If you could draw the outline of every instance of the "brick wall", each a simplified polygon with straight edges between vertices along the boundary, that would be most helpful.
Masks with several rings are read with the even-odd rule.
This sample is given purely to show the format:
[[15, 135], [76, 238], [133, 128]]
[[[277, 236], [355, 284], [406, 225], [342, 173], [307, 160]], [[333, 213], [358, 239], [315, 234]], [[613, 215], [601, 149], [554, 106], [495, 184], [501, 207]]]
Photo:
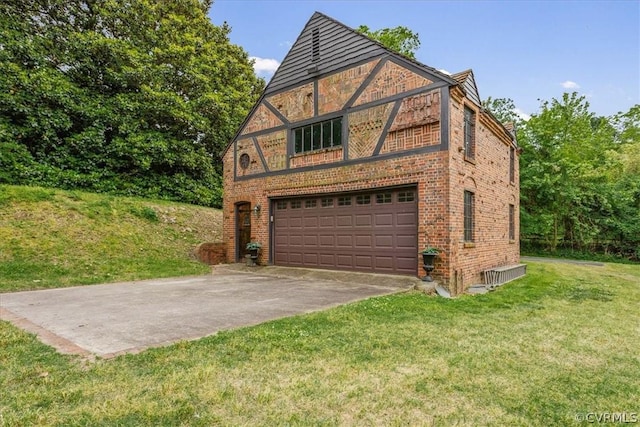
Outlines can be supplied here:
[[[519, 213], [519, 183], [517, 155], [515, 182], [509, 182], [509, 139], [501, 128], [465, 98], [459, 88], [453, 87], [450, 91], [449, 151], [416, 154], [373, 161], [370, 158], [396, 101], [353, 112], [348, 114], [349, 160], [367, 158], [367, 162], [337, 166], [343, 158], [343, 148], [331, 149], [290, 157], [290, 169], [336, 163], [336, 167], [326, 167], [280, 175], [268, 175], [255, 179], [234, 180], [234, 151], [231, 147], [224, 156], [224, 238], [228, 261], [236, 259], [235, 234], [235, 211], [237, 203], [248, 202], [253, 206], [262, 205], [262, 211], [251, 214], [251, 239], [263, 243], [259, 261], [265, 263], [269, 260], [270, 198], [359, 191], [401, 185], [415, 185], [418, 190], [418, 247], [433, 246], [441, 249], [433, 275], [456, 295], [472, 284], [481, 282], [480, 272], [491, 267], [519, 262], [519, 222], [516, 214], [516, 241], [509, 241], [509, 204]], [[381, 154], [441, 144], [440, 89], [436, 90], [404, 99], [382, 147]], [[375, 61], [319, 80], [318, 109], [322, 114], [340, 109], [375, 66]], [[358, 101], [359, 105], [430, 84], [430, 80], [389, 61], [364, 90]], [[242, 138], [236, 142], [238, 157], [245, 151], [255, 162], [237, 175], [248, 175], [265, 171], [255, 149], [259, 146], [271, 171], [286, 168], [286, 131], [282, 130], [251, 138]], [[270, 97], [269, 101], [290, 119], [309, 118], [309, 90], [313, 91], [313, 84], [308, 84]], [[463, 152], [463, 114], [464, 104], [476, 111], [476, 155], [474, 163], [465, 160]], [[463, 239], [463, 196], [465, 189], [475, 193], [475, 243], [466, 245]], [[254, 125], [253, 130], [268, 130], [273, 123], [271, 116], [264, 115], [262, 125]], [[332, 96], [332, 85], [338, 85], [346, 92], [341, 96]], [[416, 275], [424, 275], [420, 259], [416, 268]]]
[[225, 263], [227, 259], [227, 250], [225, 242], [217, 242], [215, 243], [202, 243], [197, 246], [195, 250], [195, 255], [198, 260], [204, 263], [211, 265], [215, 265]]
[[379, 59], [377, 59], [341, 72], [336, 73], [318, 80], [318, 115], [330, 113], [342, 109], [346, 103], [353, 95], [379, 61]]
[[[486, 125], [478, 108], [465, 100], [454, 91], [451, 96], [450, 121], [449, 179], [450, 183], [449, 206], [448, 219], [451, 232], [449, 249], [451, 260], [449, 275], [452, 279], [449, 287], [455, 294], [472, 285], [482, 282], [481, 271], [496, 266], [519, 263], [519, 195], [518, 156], [516, 156], [516, 175], [513, 184], [509, 178], [509, 159], [510, 147], [507, 139]], [[465, 105], [476, 111], [476, 153], [474, 162], [465, 160], [463, 149], [463, 110]], [[475, 192], [475, 240], [473, 244], [465, 243], [463, 236], [464, 225], [463, 220], [464, 206], [463, 199], [465, 190]], [[509, 203], [515, 206], [515, 224], [516, 240], [509, 241]]]

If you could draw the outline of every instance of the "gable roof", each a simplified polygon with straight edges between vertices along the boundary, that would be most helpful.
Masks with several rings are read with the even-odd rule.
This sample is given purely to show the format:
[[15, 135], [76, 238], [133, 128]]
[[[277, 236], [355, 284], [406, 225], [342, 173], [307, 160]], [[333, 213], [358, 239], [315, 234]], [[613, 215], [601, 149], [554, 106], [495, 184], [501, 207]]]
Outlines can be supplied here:
[[472, 69], [466, 70], [452, 75], [453, 79], [461, 86], [468, 98], [474, 102], [478, 106], [482, 106], [474, 75]]
[[[266, 95], [311, 79], [320, 74], [326, 74], [367, 60], [387, 54], [411, 63], [423, 70], [451, 84], [458, 83], [449, 76], [433, 68], [399, 54], [391, 51], [381, 44], [358, 32], [342, 23], [319, 12], [315, 12], [309, 20], [285, 57], [266, 87], [264, 93]], [[316, 48], [314, 52], [314, 35], [316, 39]]]

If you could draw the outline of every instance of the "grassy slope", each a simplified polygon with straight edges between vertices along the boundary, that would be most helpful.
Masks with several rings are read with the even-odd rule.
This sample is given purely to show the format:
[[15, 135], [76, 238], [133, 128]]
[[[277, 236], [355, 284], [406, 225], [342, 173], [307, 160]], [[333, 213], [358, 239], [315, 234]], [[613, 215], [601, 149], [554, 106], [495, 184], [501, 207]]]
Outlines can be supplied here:
[[0, 185], [0, 292], [171, 276], [206, 273], [210, 269], [192, 257], [194, 246], [201, 242], [221, 240], [221, 212], [213, 209], [167, 202], [37, 188]]
[[447, 300], [413, 292], [377, 298], [322, 312], [279, 320], [194, 341], [84, 365], [71, 357], [63, 356], [7, 323], [0, 322], [0, 380], [0, 422], [9, 425], [320, 425], [530, 425], [534, 426], [573, 425], [576, 417], [590, 412], [640, 412], [640, 359], [637, 346], [640, 341], [640, 266], [608, 264], [604, 267], [530, 263], [528, 275], [486, 295]]

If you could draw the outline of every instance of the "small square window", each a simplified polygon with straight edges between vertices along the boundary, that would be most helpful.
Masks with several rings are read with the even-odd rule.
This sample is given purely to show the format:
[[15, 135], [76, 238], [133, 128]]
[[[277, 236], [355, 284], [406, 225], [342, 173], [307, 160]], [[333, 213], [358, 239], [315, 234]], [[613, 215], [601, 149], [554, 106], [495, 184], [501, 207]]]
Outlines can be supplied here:
[[338, 206], [349, 206], [352, 204], [351, 197], [349, 196], [345, 196], [343, 197], [338, 197], [338, 203], [337, 201]]
[[415, 200], [415, 192], [411, 191], [407, 191], [403, 192], [399, 192], [398, 195], [398, 202], [411, 202]]
[[390, 193], [383, 193], [379, 194], [376, 194], [376, 203], [379, 204], [383, 204], [392, 203], [392, 194]]
[[371, 202], [371, 196], [369, 195], [360, 195], [356, 196], [356, 204], [361, 205], [369, 205]]
[[279, 210], [283, 210], [287, 208], [287, 201], [277, 201], [276, 204], [276, 209]]
[[317, 202], [314, 198], [314, 200], [306, 200], [305, 203], [305, 208], [315, 208], [317, 204]]
[[333, 207], [334, 203], [334, 202], [333, 198], [322, 198], [321, 201], [321, 207]]
[[300, 209], [302, 205], [301, 201], [299, 200], [292, 200], [290, 205], [291, 209]]

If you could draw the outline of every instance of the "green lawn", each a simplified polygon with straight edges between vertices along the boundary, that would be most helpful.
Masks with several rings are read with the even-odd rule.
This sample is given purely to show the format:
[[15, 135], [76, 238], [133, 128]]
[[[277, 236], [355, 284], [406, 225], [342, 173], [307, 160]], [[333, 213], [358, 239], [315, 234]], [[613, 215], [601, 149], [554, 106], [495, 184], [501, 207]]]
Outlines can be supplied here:
[[518, 425], [549, 426], [574, 424], [577, 416], [592, 413], [617, 412], [640, 413], [640, 265], [607, 264], [603, 267], [530, 263], [527, 276], [486, 295], [449, 300], [412, 292], [377, 298], [325, 311], [276, 321], [137, 354], [90, 362], [59, 354], [5, 322], [0, 323], [0, 425], [112, 426], [117, 425], [437, 425]]

